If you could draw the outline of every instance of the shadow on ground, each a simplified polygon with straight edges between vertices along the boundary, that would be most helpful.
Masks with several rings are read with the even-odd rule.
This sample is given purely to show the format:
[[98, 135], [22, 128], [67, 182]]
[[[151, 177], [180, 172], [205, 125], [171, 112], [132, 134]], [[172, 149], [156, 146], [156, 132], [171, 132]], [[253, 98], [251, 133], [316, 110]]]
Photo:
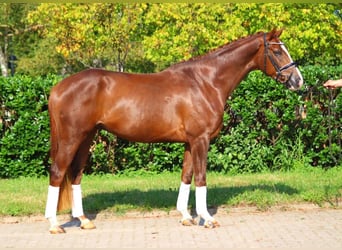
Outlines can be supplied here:
[[[104, 210], [114, 211], [115, 213], [120, 214], [120, 207], [124, 206], [127, 208], [131, 207], [133, 209], [137, 208], [146, 211], [156, 209], [168, 210], [175, 209], [178, 194], [178, 190], [175, 189], [165, 190], [166, 189], [143, 191], [135, 189], [133, 190], [128, 190], [124, 192], [110, 192], [98, 193], [85, 196], [83, 200], [84, 208], [86, 212], [94, 216]], [[219, 206], [230, 204], [230, 201], [236, 197], [250, 192], [259, 191], [274, 193], [290, 196], [299, 193], [296, 189], [282, 183], [278, 183], [276, 184], [250, 185], [234, 187], [208, 187], [207, 202], [211, 213], [215, 214]], [[192, 214], [195, 214], [195, 195], [193, 189], [190, 194], [189, 205], [192, 209], [191, 210]]]

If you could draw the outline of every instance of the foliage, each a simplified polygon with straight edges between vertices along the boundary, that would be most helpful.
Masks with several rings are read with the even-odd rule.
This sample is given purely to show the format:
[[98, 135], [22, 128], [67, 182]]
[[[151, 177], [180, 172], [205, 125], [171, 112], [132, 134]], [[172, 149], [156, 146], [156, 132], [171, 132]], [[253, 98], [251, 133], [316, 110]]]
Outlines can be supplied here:
[[150, 6], [149, 11], [146, 15], [145, 24], [151, 33], [146, 36], [143, 41], [146, 58], [150, 60], [157, 65], [157, 70], [163, 69], [171, 64], [179, 61], [188, 59], [191, 57], [200, 55], [206, 52], [210, 49], [215, 48], [247, 34], [245, 30], [241, 28], [241, 19], [232, 13], [233, 4], [194, 4], [182, 3], [178, 4], [168, 3], [166, 4], [154, 4]]
[[[302, 69], [303, 75], [306, 82], [306, 89], [299, 93], [287, 91], [284, 87], [269, 78], [265, 78], [261, 72], [252, 72], [247, 79], [240, 84], [228, 102], [227, 114], [225, 118], [225, 126], [221, 134], [212, 146], [209, 155], [209, 167], [217, 171], [234, 172], [256, 172], [266, 170], [286, 170], [294, 168], [299, 165], [308, 165], [328, 168], [342, 164], [342, 154], [341, 105], [341, 97], [340, 90], [333, 91], [332, 95], [321, 85], [328, 79], [342, 77], [342, 67], [328, 67], [308, 66]], [[330, 115], [327, 109], [331, 110]]]
[[122, 140], [105, 131], [100, 131], [91, 150], [90, 156], [90, 160], [86, 169], [86, 173], [95, 173], [99, 174], [114, 173], [112, 174], [121, 173], [126, 173], [140, 171], [146, 172], [145, 171], [157, 173], [165, 171], [173, 171], [181, 169], [183, 158], [183, 145], [175, 143], [134, 143]]
[[236, 14], [243, 20], [242, 26], [246, 29], [249, 34], [254, 33], [260, 30], [269, 30], [275, 27], [280, 27], [285, 29], [282, 38], [290, 50], [294, 60], [299, 61], [303, 64], [319, 64], [323, 65], [329, 62], [329, 64], [340, 64], [341, 60], [342, 44], [336, 41], [341, 41], [341, 24], [342, 20], [338, 13], [340, 10], [341, 6], [337, 4], [302, 4], [298, 3], [294, 4], [285, 3], [281, 4], [267, 3], [269, 4], [252, 3], [248, 4], [236, 4]]
[[17, 61], [13, 62], [12, 60], [9, 60], [10, 56], [16, 55], [16, 56], [29, 54], [33, 45], [35, 40], [31, 38], [35, 35], [31, 32], [36, 28], [36, 25], [27, 25], [25, 19], [26, 15], [35, 8], [36, 4], [24, 4], [4, 3], [0, 3], [0, 67], [2, 76], [7, 76], [13, 73], [8, 71], [12, 67], [8, 64], [10, 63], [14, 64], [13, 69], [17, 66]]
[[46, 79], [20, 76], [12, 78], [0, 78], [0, 147], [0, 177], [37, 176], [45, 175], [49, 160], [49, 122], [47, 108], [47, 102], [49, 93], [51, 86], [57, 82], [57, 78], [52, 76]]
[[[158, 71], [174, 63], [203, 53], [240, 37], [260, 31], [268, 31], [275, 27], [285, 29], [281, 38], [288, 47], [294, 60], [299, 61], [304, 65], [337, 65], [341, 64], [342, 46], [342, 32], [340, 4], [260, 3], [169, 3], [156, 4], [136, 3], [132, 4], [116, 3], [61, 4], [45, 3], [38, 5], [26, 15], [24, 11], [21, 18], [26, 25], [40, 29], [32, 30], [31, 34], [16, 40], [14, 47], [19, 59], [17, 72], [35, 75], [45, 75], [49, 73], [65, 74], [72, 73], [84, 68], [95, 67], [136, 72], [149, 72]], [[26, 48], [25, 52], [20, 48]]]
[[41, 4], [37, 9], [28, 15], [28, 23], [48, 24], [41, 31], [42, 37], [54, 42], [56, 52], [62, 56], [66, 63], [64, 70], [73, 72], [88, 67], [107, 67], [119, 71], [123, 71], [128, 54], [136, 41], [140, 33], [141, 14], [145, 10], [144, 4], [115, 4], [111, 3], [83, 4], [75, 4], [71, 3], [63, 4], [48, 4]]
[[[259, 71], [253, 72], [241, 83], [227, 102], [226, 111], [224, 115], [224, 126], [220, 134], [211, 144], [208, 159], [208, 168], [213, 171], [233, 173], [270, 171], [295, 169], [302, 166], [309, 167], [329, 168], [342, 165], [342, 132], [341, 128], [342, 116], [342, 97], [340, 89], [330, 91], [323, 88], [322, 83], [328, 80], [342, 77], [342, 66], [332, 67], [307, 66], [300, 69], [306, 82], [306, 88], [299, 93], [286, 90], [284, 86], [265, 76]], [[61, 78], [53, 76], [35, 78], [20, 76], [10, 78], [0, 78], [0, 177], [37, 176], [46, 175], [49, 164], [49, 125], [47, 107], [49, 90]], [[173, 143], [148, 144], [127, 142], [105, 131], [101, 131], [96, 137], [90, 151], [86, 172], [90, 174], [121, 173], [131, 173], [141, 169], [151, 172], [175, 171], [181, 169], [184, 149], [182, 144]]]
[[[17, 62], [18, 66], [16, 71], [18, 75], [39, 76], [46, 76], [52, 74], [59, 74], [63, 70], [64, 64], [64, 60], [62, 56], [58, 54], [56, 50], [51, 50], [51, 44], [55, 44], [55, 38], [48, 38], [41, 40], [35, 44], [28, 56], [20, 58], [21, 59]], [[39, 36], [36, 33], [35, 36]]]

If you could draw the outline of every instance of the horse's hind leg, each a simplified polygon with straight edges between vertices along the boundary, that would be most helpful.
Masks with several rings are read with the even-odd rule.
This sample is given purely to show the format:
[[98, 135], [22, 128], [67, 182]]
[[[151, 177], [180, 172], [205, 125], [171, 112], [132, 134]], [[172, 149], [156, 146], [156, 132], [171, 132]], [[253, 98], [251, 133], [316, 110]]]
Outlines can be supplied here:
[[[50, 184], [48, 190], [48, 196], [46, 205], [45, 216], [50, 222], [50, 233], [54, 234], [61, 233], [65, 232], [63, 228], [59, 226], [59, 223], [57, 219], [57, 208], [61, 206], [62, 201], [66, 201], [65, 203], [67, 204], [69, 200], [68, 193], [69, 193], [68, 174], [67, 172], [70, 165], [76, 152], [77, 148], [76, 146], [71, 146], [67, 147], [61, 147], [51, 152], [52, 164], [50, 170]], [[55, 139], [53, 136], [51, 142], [53, 143]]]
[[80, 146], [76, 154], [71, 166], [74, 174], [72, 182], [72, 198], [73, 196], [72, 205], [72, 217], [77, 218], [81, 221], [81, 229], [92, 229], [96, 228], [92, 221], [89, 220], [84, 214], [82, 201], [82, 197], [81, 180], [85, 164], [88, 158], [88, 154], [90, 145], [95, 134], [96, 130], [90, 133]]
[[65, 233], [64, 229], [59, 224], [57, 218], [57, 209], [61, 210], [69, 208], [74, 204], [81, 204], [72, 201], [73, 193], [75, 198], [79, 200], [81, 192], [80, 186], [79, 186], [83, 170], [83, 166], [88, 155], [86, 151], [88, 150], [91, 141], [90, 137], [95, 135], [93, 131], [86, 136], [86, 140], [81, 134], [73, 134], [73, 136], [62, 138], [56, 134], [53, 126], [52, 125], [51, 142], [51, 155], [52, 163], [50, 171], [50, 183], [48, 191], [48, 195], [45, 213], [45, 217], [50, 221], [50, 233], [56, 234], [57, 233]]
[[181, 221], [182, 225], [189, 226], [197, 223], [195, 221], [191, 216], [188, 211], [188, 203], [190, 192], [191, 183], [193, 175], [192, 163], [192, 159], [190, 151], [190, 148], [188, 144], [186, 144], [185, 147], [184, 157], [183, 161], [182, 174], [178, 197], [177, 202], [177, 210], [182, 214], [182, 218]]

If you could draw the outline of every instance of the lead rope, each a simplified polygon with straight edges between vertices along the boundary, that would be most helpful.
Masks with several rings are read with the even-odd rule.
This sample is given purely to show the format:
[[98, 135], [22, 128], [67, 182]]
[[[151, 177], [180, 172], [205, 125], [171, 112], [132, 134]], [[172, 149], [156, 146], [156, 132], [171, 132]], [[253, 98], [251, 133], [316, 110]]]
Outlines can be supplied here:
[[331, 119], [333, 104], [333, 100], [332, 89], [329, 89], [329, 95], [328, 112], [328, 132], [329, 148], [329, 152], [331, 156], [331, 157], [334, 161], [336, 165], [337, 164], [337, 160], [334, 156], [332, 152], [332, 128]]

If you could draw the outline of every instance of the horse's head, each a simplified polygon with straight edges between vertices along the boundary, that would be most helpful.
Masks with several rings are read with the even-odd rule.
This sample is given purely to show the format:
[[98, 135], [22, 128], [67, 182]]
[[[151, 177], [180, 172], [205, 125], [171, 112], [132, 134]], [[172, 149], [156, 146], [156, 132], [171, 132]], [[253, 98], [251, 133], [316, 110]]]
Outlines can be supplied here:
[[295, 62], [292, 61], [291, 57], [284, 44], [278, 39], [283, 30], [275, 30], [275, 29], [268, 33], [264, 33], [263, 38], [264, 52], [263, 59], [263, 63], [260, 67], [263, 72], [278, 81], [282, 83], [291, 90], [296, 90], [300, 88], [303, 84], [303, 78]]

